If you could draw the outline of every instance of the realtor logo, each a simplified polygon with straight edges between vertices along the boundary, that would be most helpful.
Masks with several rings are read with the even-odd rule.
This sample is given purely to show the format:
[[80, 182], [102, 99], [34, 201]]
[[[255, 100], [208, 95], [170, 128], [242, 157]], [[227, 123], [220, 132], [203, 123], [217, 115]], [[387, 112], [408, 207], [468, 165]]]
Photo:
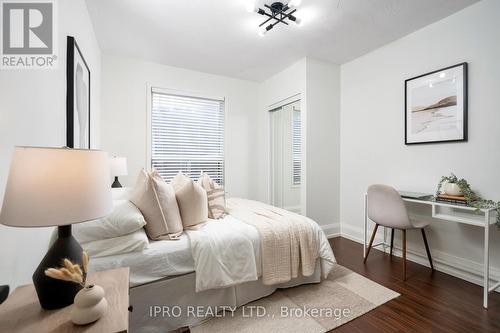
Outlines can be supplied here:
[[1, 2], [2, 33], [1, 31], [2, 43], [1, 64], [0, 68], [5, 69], [10, 68], [23, 69], [46, 68], [57, 68], [57, 59], [55, 43], [56, 42], [54, 8], [54, 4], [53, 0], [28, 2], [14, 1], [7, 1], [5, 0]]

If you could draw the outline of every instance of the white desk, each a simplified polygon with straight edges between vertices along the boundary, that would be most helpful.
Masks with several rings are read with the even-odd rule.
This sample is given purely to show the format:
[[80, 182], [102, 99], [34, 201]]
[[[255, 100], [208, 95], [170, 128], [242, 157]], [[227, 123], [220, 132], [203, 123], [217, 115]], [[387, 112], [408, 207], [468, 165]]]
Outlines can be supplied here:
[[[490, 288], [489, 283], [489, 229], [491, 225], [495, 224], [494, 213], [494, 209], [481, 209], [480, 212], [476, 212], [476, 208], [463, 205], [436, 201], [433, 199], [418, 199], [402, 198], [406, 202], [431, 206], [432, 208], [432, 217], [439, 219], [476, 226], [484, 229], [484, 252], [483, 257], [484, 261], [483, 268], [483, 307], [488, 308], [488, 296], [490, 292], [496, 289], [500, 286], [500, 282], [494, 283]], [[364, 195], [364, 238], [363, 257], [366, 257], [367, 243], [367, 229], [368, 225], [367, 206], [367, 194]], [[384, 245], [384, 252], [387, 245], [385, 241], [385, 227], [384, 229], [384, 242], [373, 245], [374, 246]], [[449, 210], [446, 212], [443, 210]]]

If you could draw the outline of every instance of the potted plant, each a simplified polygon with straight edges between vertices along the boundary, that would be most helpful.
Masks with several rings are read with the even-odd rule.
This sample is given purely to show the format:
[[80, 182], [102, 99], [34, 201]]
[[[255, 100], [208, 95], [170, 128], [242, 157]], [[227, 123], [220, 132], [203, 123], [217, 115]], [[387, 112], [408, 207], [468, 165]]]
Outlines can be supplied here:
[[[495, 209], [497, 214], [496, 215], [496, 223], [499, 228], [500, 226], [500, 202], [496, 202], [491, 200], [484, 199], [473, 191], [467, 180], [462, 178], [460, 179], [455, 175], [452, 172], [450, 176], [443, 176], [439, 182], [435, 196], [437, 197], [442, 194], [442, 190], [449, 195], [455, 195], [463, 196], [466, 204], [475, 208], [479, 214], [480, 209]], [[458, 186], [458, 190], [456, 189]]]
[[460, 196], [463, 194], [460, 187], [458, 178], [453, 174], [452, 174], [448, 177], [442, 177], [444, 178], [443, 189], [445, 194], [452, 196]]

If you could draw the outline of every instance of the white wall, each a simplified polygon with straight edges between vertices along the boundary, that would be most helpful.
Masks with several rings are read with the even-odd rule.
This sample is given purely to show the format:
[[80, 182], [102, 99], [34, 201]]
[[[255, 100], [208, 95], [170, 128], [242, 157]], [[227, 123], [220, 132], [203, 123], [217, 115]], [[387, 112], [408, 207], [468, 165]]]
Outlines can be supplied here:
[[269, 202], [269, 170], [270, 166], [269, 157], [269, 114], [270, 106], [300, 93], [301, 103], [303, 145], [304, 159], [302, 165], [302, 212], [322, 225], [328, 235], [337, 233], [339, 228], [339, 189], [340, 119], [340, 66], [305, 57], [296, 63], [262, 83], [260, 87], [260, 140], [255, 149], [261, 163], [258, 171], [260, 176], [264, 181], [258, 183], [260, 187], [256, 190], [261, 200]]
[[307, 163], [307, 216], [321, 224], [328, 236], [339, 232], [339, 227], [340, 160], [340, 66], [307, 58], [306, 73], [307, 117], [307, 130], [306, 141]]
[[[306, 116], [307, 112], [306, 107], [306, 57], [259, 84], [259, 110], [257, 114], [256, 142], [252, 149], [252, 154], [259, 163], [255, 166], [259, 181], [254, 182], [253, 192], [256, 194], [256, 198], [264, 202], [270, 203], [271, 199], [270, 186], [270, 170], [271, 165], [270, 158], [270, 116], [268, 111], [281, 102], [293, 96], [300, 95], [301, 100], [300, 104], [301, 112], [301, 128], [303, 137], [307, 134], [306, 123], [307, 121]], [[306, 162], [304, 158], [302, 165], [302, 179], [305, 180]], [[304, 207], [302, 208], [302, 212], [306, 212], [305, 202], [306, 203], [305, 191], [302, 191]], [[305, 141], [302, 142], [302, 151], [305, 152]]]
[[183, 91], [187, 93], [199, 94], [226, 98], [226, 137], [225, 150], [226, 172], [226, 190], [230, 196], [253, 197], [250, 189], [254, 174], [253, 165], [257, 164], [250, 152], [256, 135], [253, 131], [254, 117], [257, 113], [257, 83], [204, 73], [127, 58], [105, 55], [103, 59], [102, 84], [102, 148], [115, 155], [127, 157], [128, 161], [129, 175], [120, 179], [123, 186], [132, 186], [140, 169], [147, 166], [147, 90], [148, 84], [158, 87]]
[[[241, 80], [121, 57], [103, 54], [102, 67], [102, 114], [101, 118], [102, 138], [102, 148], [110, 153], [128, 158], [129, 176], [120, 178], [123, 185], [132, 186], [139, 170], [147, 165], [147, 90], [150, 85], [191, 93], [223, 97], [227, 97], [226, 124], [226, 190], [230, 196], [239, 196], [269, 202], [270, 148], [269, 106], [294, 95], [301, 94], [302, 128], [309, 146], [314, 175], [306, 173], [308, 166], [304, 160], [303, 179], [312, 184], [303, 194], [303, 203], [307, 202], [307, 214], [323, 225], [338, 223], [338, 200], [339, 184], [338, 180], [339, 122], [339, 66], [305, 58], [262, 83]], [[307, 117], [308, 107], [313, 111], [314, 119]], [[309, 93], [314, 97], [315, 102], [307, 103]], [[329, 175], [325, 181], [324, 174]], [[312, 125], [306, 125], [310, 120]]]
[[[18, 145], [51, 146], [55, 147], [66, 146], [66, 36], [71, 35], [75, 37], [91, 69], [91, 130], [93, 146], [99, 147], [100, 77], [101, 66], [100, 59], [100, 51], [84, 0], [74, 0], [72, 1], [57, 1], [57, 14], [59, 53], [59, 68], [51, 70], [0, 70], [0, 203], [3, 197], [13, 146]], [[51, 228], [25, 229], [0, 226], [0, 284], [9, 284], [14, 287], [31, 281], [31, 276], [47, 249]]]
[[[440, 21], [342, 66], [341, 71], [341, 228], [344, 235], [358, 239], [362, 238], [363, 212], [363, 194], [369, 185], [375, 183], [385, 183], [401, 189], [433, 193], [441, 176], [452, 172], [467, 179], [484, 197], [500, 200], [500, 67], [499, 63], [500, 55], [500, 0], [484, 0]], [[469, 63], [469, 139], [468, 143], [437, 144], [410, 146], [404, 146], [404, 79], [465, 61]], [[482, 229], [435, 220], [428, 233], [429, 243], [435, 259], [445, 271], [448, 264], [464, 265], [464, 270], [476, 271], [481, 268], [482, 256]], [[500, 269], [500, 230], [492, 228], [492, 264]], [[418, 234], [412, 232], [409, 247], [411, 251], [423, 254], [422, 241]]]

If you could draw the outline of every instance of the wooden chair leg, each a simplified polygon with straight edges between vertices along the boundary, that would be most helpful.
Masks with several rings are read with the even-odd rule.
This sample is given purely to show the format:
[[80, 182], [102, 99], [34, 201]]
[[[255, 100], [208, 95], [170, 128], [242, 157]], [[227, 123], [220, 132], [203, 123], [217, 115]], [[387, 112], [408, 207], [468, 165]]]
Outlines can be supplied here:
[[392, 256], [393, 251], [394, 235], [394, 228], [391, 228], [391, 235], [390, 250], [390, 255]]
[[377, 224], [375, 224], [375, 226], [369, 243], [365, 258], [364, 259], [364, 263], [366, 263], [366, 261], [370, 252], [375, 236], [379, 225]]
[[402, 230], [403, 235], [402, 244], [402, 251], [403, 269], [403, 281], [406, 281], [406, 230]]
[[422, 228], [421, 231], [424, 242], [425, 247], [428, 259], [430, 264], [431, 270], [434, 270], [433, 263], [431, 255], [428, 244], [424, 228]]

